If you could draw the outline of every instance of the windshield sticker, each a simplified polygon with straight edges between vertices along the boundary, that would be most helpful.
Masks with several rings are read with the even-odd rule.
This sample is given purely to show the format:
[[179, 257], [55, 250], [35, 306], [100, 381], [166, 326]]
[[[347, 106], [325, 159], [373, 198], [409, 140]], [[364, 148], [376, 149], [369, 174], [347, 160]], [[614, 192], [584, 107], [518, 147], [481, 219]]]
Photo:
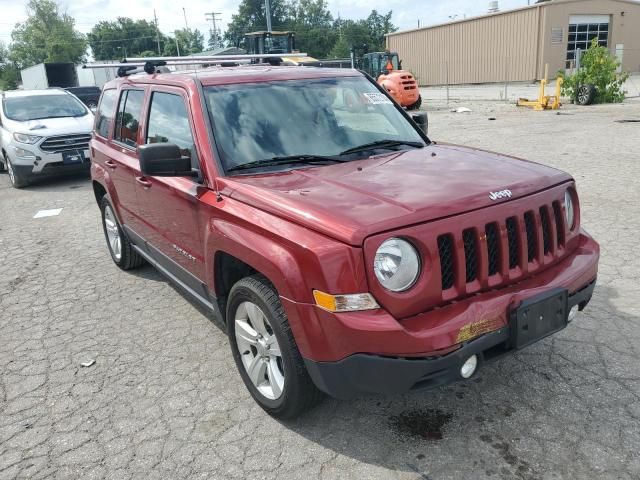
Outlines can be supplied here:
[[363, 95], [367, 98], [369, 103], [372, 104], [392, 104], [391, 100], [381, 93], [364, 93]]

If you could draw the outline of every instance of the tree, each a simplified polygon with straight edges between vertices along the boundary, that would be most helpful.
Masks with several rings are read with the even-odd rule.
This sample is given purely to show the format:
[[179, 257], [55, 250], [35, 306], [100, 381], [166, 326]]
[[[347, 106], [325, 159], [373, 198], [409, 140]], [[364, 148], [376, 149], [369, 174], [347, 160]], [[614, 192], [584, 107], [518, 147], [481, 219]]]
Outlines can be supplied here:
[[3, 42], [0, 42], [0, 90], [16, 89], [18, 83], [19, 71], [14, 64], [9, 58], [9, 51]]
[[26, 21], [17, 24], [11, 34], [12, 40], [9, 57], [18, 68], [25, 68], [43, 62], [66, 62], [81, 63], [85, 58], [87, 43], [85, 37], [79, 32], [74, 29], [75, 21], [72, 17], [65, 13], [60, 13], [58, 5], [53, 0], [30, 0], [27, 4], [28, 17]]
[[563, 77], [562, 95], [575, 99], [577, 95], [578, 88], [585, 85], [593, 85], [595, 89], [595, 102], [602, 103], [622, 102], [625, 97], [624, 84], [628, 78], [628, 72], [618, 73], [620, 62], [606, 47], [598, 45], [598, 39], [594, 38], [590, 46], [583, 55], [580, 62], [580, 68], [571, 75], [565, 76], [563, 72], [559, 72], [559, 76]]
[[[243, 39], [245, 33], [258, 30], [267, 30], [264, 0], [242, 0], [238, 9], [238, 13], [233, 15], [225, 33], [225, 39], [229, 44], [234, 45], [239, 41]], [[281, 30], [286, 27], [290, 16], [290, 4], [285, 0], [270, 0], [271, 21], [273, 30]]]
[[[365, 45], [369, 51], [375, 51], [375, 48], [372, 50], [371, 45], [372, 40], [369, 34], [369, 30], [365, 20], [344, 20], [340, 19], [335, 22], [334, 28], [339, 32], [339, 37], [330, 54], [332, 58], [345, 58], [349, 57], [351, 47], [355, 47], [360, 51]], [[360, 55], [363, 52], [359, 51]]]
[[[157, 55], [162, 52], [167, 41], [166, 37], [158, 31], [155, 24], [146, 20], [136, 20], [126, 17], [119, 17], [114, 21], [102, 21], [95, 25], [87, 36], [95, 59], [100, 60], [109, 60], [118, 59], [126, 56], [131, 57], [141, 56], [142, 52], [153, 51]], [[158, 52], [158, 39], [160, 44], [160, 52]]]
[[371, 51], [384, 51], [386, 48], [386, 41], [385, 34], [397, 31], [397, 28], [391, 23], [392, 11], [389, 11], [386, 15], [381, 15], [375, 10], [372, 11], [365, 21], [367, 26], [370, 39], [370, 47]]
[[[188, 55], [202, 52], [204, 49], [204, 36], [198, 29], [192, 30], [189, 28], [175, 30], [173, 38], [168, 38], [165, 44], [163, 54], [167, 56], [173, 56], [177, 55], [179, 46], [180, 55]], [[177, 40], [178, 46], [175, 45]]]
[[290, 4], [287, 29], [296, 32], [296, 48], [307, 53], [313, 57], [320, 58], [326, 58], [329, 54], [337, 40], [337, 33], [333, 27], [333, 17], [329, 11], [325, 0], [292, 0]]
[[208, 49], [211, 50], [217, 49], [223, 46], [223, 36], [220, 31], [214, 32], [212, 28], [209, 31], [209, 38], [207, 44]]

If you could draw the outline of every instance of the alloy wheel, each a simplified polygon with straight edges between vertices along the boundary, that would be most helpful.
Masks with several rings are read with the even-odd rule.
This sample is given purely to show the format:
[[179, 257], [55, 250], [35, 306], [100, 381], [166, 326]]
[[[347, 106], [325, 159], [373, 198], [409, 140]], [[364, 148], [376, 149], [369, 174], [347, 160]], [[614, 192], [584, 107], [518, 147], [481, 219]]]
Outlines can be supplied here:
[[119, 229], [111, 207], [107, 205], [104, 211], [104, 220], [108, 243], [114, 257], [118, 262], [122, 257], [122, 242]]
[[236, 311], [234, 324], [236, 343], [241, 357], [242, 363], [250, 380], [257, 390], [267, 399], [276, 400], [281, 396], [284, 389], [285, 375], [281, 350], [276, 337], [267, 318], [257, 305], [248, 301], [240, 303]]
[[12, 184], [15, 184], [15, 177], [12, 165], [10, 161], [5, 157], [5, 163], [10, 180]]

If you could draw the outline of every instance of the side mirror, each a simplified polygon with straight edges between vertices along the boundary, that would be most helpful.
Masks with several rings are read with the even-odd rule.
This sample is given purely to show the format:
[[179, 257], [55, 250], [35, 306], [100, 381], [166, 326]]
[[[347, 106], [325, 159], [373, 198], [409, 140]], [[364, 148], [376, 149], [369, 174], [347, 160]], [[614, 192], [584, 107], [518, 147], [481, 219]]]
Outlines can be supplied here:
[[139, 146], [137, 150], [141, 171], [144, 176], [162, 176], [167, 177], [196, 176], [197, 172], [193, 171], [191, 167], [191, 158], [182, 156], [178, 145], [167, 143], [153, 143]]
[[428, 116], [427, 112], [421, 111], [411, 112], [410, 115], [411, 118], [418, 128], [426, 135], [428, 134]]

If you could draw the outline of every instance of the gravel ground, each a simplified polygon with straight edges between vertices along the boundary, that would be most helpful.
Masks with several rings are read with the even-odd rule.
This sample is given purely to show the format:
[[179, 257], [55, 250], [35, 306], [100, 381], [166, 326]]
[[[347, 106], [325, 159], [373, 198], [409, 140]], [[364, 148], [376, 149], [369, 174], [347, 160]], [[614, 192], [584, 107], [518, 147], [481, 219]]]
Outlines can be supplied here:
[[[602, 244], [601, 275], [590, 308], [564, 331], [521, 352], [488, 366], [472, 381], [424, 393], [393, 397], [370, 397], [347, 402], [329, 399], [305, 417], [287, 424], [270, 419], [251, 399], [235, 370], [224, 331], [202, 311], [175, 290], [149, 266], [134, 273], [122, 273], [110, 261], [89, 182], [82, 178], [46, 182], [23, 190], [11, 189], [6, 174], [0, 175], [0, 478], [75, 478], [340, 479], [528, 479], [591, 478], [636, 479], [640, 477], [640, 330], [640, 262], [632, 233], [640, 231], [639, 155], [640, 123], [615, 123], [623, 119], [640, 119], [640, 101], [615, 106], [567, 107], [560, 112], [535, 112], [497, 103], [473, 103], [470, 115], [436, 111], [430, 117], [434, 139], [472, 145], [532, 159], [570, 171], [578, 181], [584, 225]], [[32, 219], [36, 211], [47, 208], [64, 208], [59, 216]]]

